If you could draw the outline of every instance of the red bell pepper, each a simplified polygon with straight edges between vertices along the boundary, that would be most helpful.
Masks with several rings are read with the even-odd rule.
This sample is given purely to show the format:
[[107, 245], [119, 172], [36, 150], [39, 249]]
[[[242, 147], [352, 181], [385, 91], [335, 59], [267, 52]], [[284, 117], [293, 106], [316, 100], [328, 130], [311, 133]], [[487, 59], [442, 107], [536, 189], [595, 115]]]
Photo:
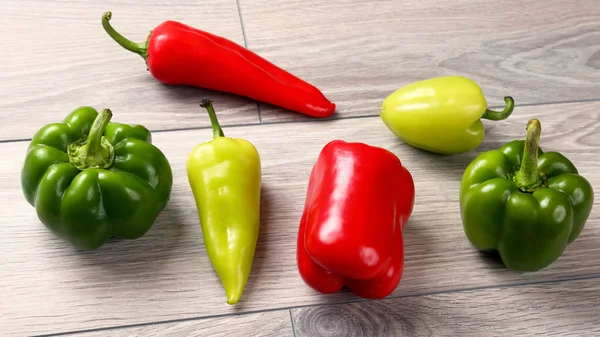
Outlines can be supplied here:
[[321, 293], [333, 293], [345, 286], [360, 297], [373, 299], [387, 297], [399, 284], [404, 265], [404, 254], [403, 229], [413, 210], [415, 189], [411, 174], [402, 164], [398, 157], [388, 150], [362, 143], [352, 143], [334, 139], [323, 148], [311, 172], [303, 212], [298, 231], [297, 246], [297, 262], [300, 275], [304, 282]]
[[106, 12], [102, 17], [102, 26], [109, 36], [125, 49], [138, 54], [144, 58], [147, 68], [156, 79], [165, 84], [182, 84], [240, 95], [314, 117], [327, 117], [333, 114], [336, 106], [326, 98], [318, 88], [280, 68], [251, 51], [227, 39], [186, 25], [175, 21], [165, 21], [152, 30], [145, 43], [135, 43], [127, 39], [113, 29], [109, 22], [112, 12]]

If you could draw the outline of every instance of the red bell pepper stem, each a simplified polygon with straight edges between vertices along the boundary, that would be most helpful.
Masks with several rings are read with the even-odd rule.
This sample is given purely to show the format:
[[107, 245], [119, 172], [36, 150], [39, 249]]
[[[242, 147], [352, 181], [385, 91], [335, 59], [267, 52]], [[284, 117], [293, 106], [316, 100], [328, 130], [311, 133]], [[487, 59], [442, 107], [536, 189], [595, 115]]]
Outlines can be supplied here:
[[167, 84], [178, 84], [231, 93], [314, 117], [329, 117], [334, 113], [336, 105], [327, 99], [320, 90], [311, 84], [282, 69], [248, 49], [222, 37], [173, 21], [166, 21], [151, 30], [145, 43], [135, 43], [122, 36], [110, 24], [111, 12], [106, 12], [102, 17], [102, 25], [107, 34], [122, 47], [143, 57], [150, 72], [158, 81]]

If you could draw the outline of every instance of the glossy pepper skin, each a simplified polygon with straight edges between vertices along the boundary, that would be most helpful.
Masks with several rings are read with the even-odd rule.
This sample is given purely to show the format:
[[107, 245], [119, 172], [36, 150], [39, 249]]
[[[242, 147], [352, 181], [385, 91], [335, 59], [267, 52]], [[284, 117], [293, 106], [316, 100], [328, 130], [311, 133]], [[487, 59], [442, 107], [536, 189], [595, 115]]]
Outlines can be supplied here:
[[476, 157], [467, 167], [462, 178], [460, 194], [460, 209], [466, 235], [474, 247], [481, 251], [497, 251], [506, 267], [521, 272], [530, 272], [540, 270], [549, 266], [562, 255], [568, 244], [572, 243], [581, 233], [591, 211], [594, 200], [594, 193], [590, 184], [578, 171], [571, 161], [558, 152], [544, 152], [539, 146], [541, 124], [536, 118], [528, 121], [526, 139], [512, 141], [495, 150], [485, 152]]
[[431, 152], [448, 155], [468, 152], [478, 147], [483, 141], [485, 137], [485, 131], [481, 118], [496, 121], [508, 118], [512, 114], [514, 107], [514, 100], [510, 97], [505, 97], [506, 106], [503, 111], [494, 111], [487, 108], [487, 103], [480, 87], [473, 80], [459, 76], [444, 76], [411, 83], [398, 89], [387, 97], [383, 102], [380, 117], [390, 131], [410, 146]]
[[410, 173], [393, 153], [385, 149], [365, 144], [333, 140], [323, 148], [310, 174], [304, 208], [299, 227], [297, 241], [297, 263], [300, 275], [304, 282], [320, 293], [333, 293], [345, 286], [360, 297], [373, 299], [387, 297], [399, 285], [404, 265], [404, 252], [403, 229], [412, 212], [415, 195], [414, 183]]
[[228, 304], [232, 305], [237, 303], [241, 297], [251, 271], [260, 227], [261, 164], [259, 154], [254, 145], [245, 139], [226, 137], [218, 123], [211, 100], [204, 99], [200, 105], [208, 110], [214, 137], [211, 141], [199, 144], [189, 154], [186, 165], [188, 179], [196, 204], [207, 254], [225, 289]]
[[111, 237], [134, 239], [142, 237], [151, 227], [170, 199], [172, 184], [172, 172], [168, 160], [158, 148], [151, 144], [151, 134], [144, 126], [110, 122], [113, 113], [107, 109], [97, 112], [94, 108], [83, 106], [72, 111], [62, 122], [48, 124], [35, 133], [28, 148], [21, 174], [22, 190], [27, 201], [34, 207], [41, 222], [52, 232], [77, 248], [83, 250], [93, 250], [99, 248]]
[[143, 57], [150, 72], [158, 81], [167, 84], [181, 84], [236, 94], [310, 116], [319, 118], [331, 116], [335, 110], [335, 104], [329, 101], [318, 88], [277, 66], [253, 52], [225, 38], [197, 29], [176, 21], [165, 21], [151, 31], [145, 43], [134, 43], [123, 37], [110, 26], [111, 12], [106, 12], [102, 18], [102, 25], [111, 38], [124, 48]]

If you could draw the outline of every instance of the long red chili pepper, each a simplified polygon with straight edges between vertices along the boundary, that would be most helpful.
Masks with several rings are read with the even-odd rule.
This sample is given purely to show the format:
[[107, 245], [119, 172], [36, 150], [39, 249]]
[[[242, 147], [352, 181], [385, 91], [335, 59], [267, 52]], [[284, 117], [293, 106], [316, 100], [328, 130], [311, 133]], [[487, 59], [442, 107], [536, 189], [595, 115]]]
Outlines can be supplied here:
[[251, 51], [229, 40], [175, 21], [165, 21], [152, 30], [145, 43], [134, 43], [115, 31], [109, 23], [111, 12], [106, 12], [102, 17], [102, 26], [111, 38], [124, 48], [143, 57], [150, 72], [156, 79], [166, 84], [182, 84], [240, 95], [314, 117], [327, 117], [333, 114], [336, 106], [326, 98], [319, 89], [268, 61]]

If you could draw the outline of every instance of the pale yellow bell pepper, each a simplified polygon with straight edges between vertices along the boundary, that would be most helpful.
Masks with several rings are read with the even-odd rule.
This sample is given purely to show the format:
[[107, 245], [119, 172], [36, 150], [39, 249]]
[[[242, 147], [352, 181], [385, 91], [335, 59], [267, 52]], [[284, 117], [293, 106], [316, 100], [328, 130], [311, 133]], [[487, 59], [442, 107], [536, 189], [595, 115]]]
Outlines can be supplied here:
[[472, 80], [461, 76], [444, 76], [411, 83], [400, 88], [391, 94], [384, 100], [380, 114], [382, 120], [391, 132], [411, 146], [432, 152], [444, 154], [454, 154], [467, 152], [476, 148], [484, 141], [485, 131], [481, 118], [497, 121], [505, 119], [510, 116], [514, 108], [514, 100], [510, 97], [505, 97], [506, 106], [504, 110], [498, 111], [487, 109], [487, 103], [479, 85]]

